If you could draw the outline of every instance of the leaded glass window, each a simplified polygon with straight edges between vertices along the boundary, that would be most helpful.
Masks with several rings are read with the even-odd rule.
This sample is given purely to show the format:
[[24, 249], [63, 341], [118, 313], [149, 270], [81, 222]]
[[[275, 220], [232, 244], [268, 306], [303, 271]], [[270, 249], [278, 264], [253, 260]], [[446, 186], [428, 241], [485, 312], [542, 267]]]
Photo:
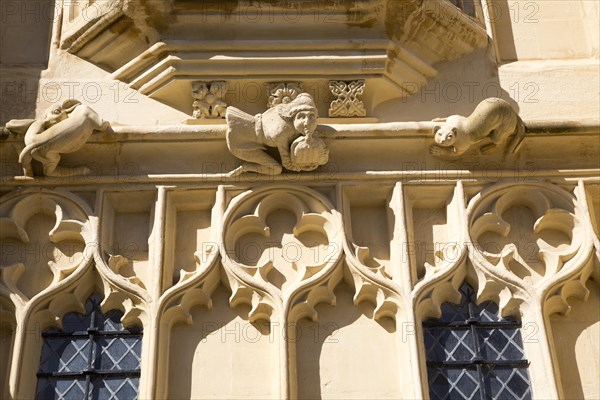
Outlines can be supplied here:
[[489, 301], [476, 305], [476, 293], [467, 282], [461, 287], [462, 298], [460, 304], [443, 303], [441, 319], [429, 319], [423, 323], [430, 399], [434, 400], [475, 399], [531, 399], [531, 391], [528, 373], [528, 363], [525, 357], [520, 331], [521, 323], [517, 318], [499, 318], [498, 305]]
[[103, 314], [100, 308], [102, 297], [96, 293], [86, 301], [86, 314], [68, 313], [63, 317], [63, 330], [52, 329], [42, 333], [43, 344], [39, 369], [36, 396], [37, 400], [58, 399], [62, 400], [101, 399], [113, 400], [137, 398], [139, 384], [142, 334], [140, 330], [135, 328], [125, 329], [121, 323], [122, 313], [116, 309]]

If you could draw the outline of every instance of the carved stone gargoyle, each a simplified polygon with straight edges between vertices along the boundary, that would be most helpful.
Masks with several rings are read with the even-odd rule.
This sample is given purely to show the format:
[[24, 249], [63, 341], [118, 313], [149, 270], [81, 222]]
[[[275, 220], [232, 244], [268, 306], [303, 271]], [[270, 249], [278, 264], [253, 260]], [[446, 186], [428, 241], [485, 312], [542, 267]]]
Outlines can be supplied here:
[[46, 112], [42, 119], [32, 120], [10, 120], [5, 127], [10, 131], [17, 134], [25, 133], [24, 142], [26, 147], [20, 152], [19, 159], [26, 176], [33, 176], [32, 160], [37, 160], [42, 164], [44, 176], [53, 176], [85, 175], [91, 172], [85, 165], [71, 168], [58, 166], [62, 154], [74, 152], [78, 150], [83, 146], [94, 131], [105, 131], [110, 127], [109, 123], [102, 120], [96, 112], [89, 107], [74, 99], [69, 99], [59, 103], [52, 105]]
[[435, 156], [450, 157], [460, 156], [480, 142], [487, 140], [488, 144], [483, 144], [479, 149], [480, 153], [487, 154], [494, 152], [499, 148], [505, 146], [505, 154], [513, 154], [518, 151], [524, 137], [525, 127], [521, 119], [508, 102], [498, 98], [489, 98], [480, 102], [471, 115], [467, 117], [455, 115], [445, 118], [437, 118], [432, 121], [443, 123], [434, 127], [433, 132], [436, 145], [430, 146], [430, 153]]
[[[255, 172], [261, 174], [281, 174], [283, 167], [292, 171], [310, 171], [328, 162], [329, 152], [324, 142], [316, 136], [317, 120], [317, 109], [311, 96], [306, 93], [301, 93], [292, 101], [286, 104], [279, 104], [263, 113], [253, 116], [231, 106], [227, 108], [226, 116], [227, 124], [227, 145], [232, 154], [246, 163], [232, 171], [230, 175], [238, 175], [245, 172]], [[281, 159], [281, 163], [266, 152], [268, 147], [277, 148]]]

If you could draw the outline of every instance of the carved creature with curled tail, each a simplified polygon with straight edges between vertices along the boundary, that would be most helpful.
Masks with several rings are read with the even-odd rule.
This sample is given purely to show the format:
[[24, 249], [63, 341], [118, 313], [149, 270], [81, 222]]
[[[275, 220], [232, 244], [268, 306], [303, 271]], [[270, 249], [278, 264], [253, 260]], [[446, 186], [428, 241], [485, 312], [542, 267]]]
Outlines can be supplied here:
[[462, 155], [476, 144], [485, 140], [489, 142], [479, 148], [480, 153], [485, 154], [491, 153], [507, 143], [505, 154], [513, 154], [517, 152], [524, 138], [525, 128], [521, 119], [508, 102], [498, 98], [488, 98], [479, 103], [471, 115], [467, 117], [456, 115], [445, 118], [432, 120], [436, 122], [443, 122], [443, 124], [434, 126], [433, 132], [436, 145], [430, 146], [430, 154], [437, 156], [445, 156], [449, 157]]
[[38, 160], [43, 166], [44, 175], [50, 176], [86, 175], [91, 171], [84, 166], [70, 168], [58, 166], [61, 154], [75, 152], [83, 146], [94, 131], [106, 131], [109, 127], [109, 123], [102, 120], [94, 110], [74, 99], [69, 99], [59, 103], [55, 104], [48, 109], [43, 119], [35, 120], [14, 120], [7, 123], [7, 128], [14, 132], [23, 131], [27, 129], [24, 137], [25, 147], [18, 157], [26, 176], [33, 176], [32, 160]]

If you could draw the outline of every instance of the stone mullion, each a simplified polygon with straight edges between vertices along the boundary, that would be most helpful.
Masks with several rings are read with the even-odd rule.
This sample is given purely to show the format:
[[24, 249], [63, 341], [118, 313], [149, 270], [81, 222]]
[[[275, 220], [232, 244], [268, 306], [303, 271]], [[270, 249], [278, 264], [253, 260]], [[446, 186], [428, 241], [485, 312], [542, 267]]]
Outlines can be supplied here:
[[154, 217], [152, 235], [149, 241], [150, 246], [149, 251], [149, 266], [154, 270], [150, 291], [151, 304], [149, 304], [148, 323], [144, 330], [142, 352], [142, 365], [140, 377], [139, 397], [140, 399], [157, 397], [156, 392], [157, 382], [162, 374], [158, 373], [158, 359], [160, 344], [160, 332], [159, 328], [160, 314], [160, 298], [162, 290], [164, 277], [164, 267], [163, 263], [164, 257], [164, 238], [168, 235], [174, 234], [174, 232], [167, 232], [165, 228], [166, 198], [166, 190], [164, 186], [159, 186], [158, 191], [157, 198], [154, 209]]
[[523, 344], [525, 356], [530, 363], [528, 369], [533, 399], [558, 399], [563, 398], [561, 389], [558, 383], [558, 365], [553, 358], [552, 350], [553, 342], [549, 319], [544, 314], [542, 306], [539, 302], [534, 300], [529, 303], [526, 309], [522, 310], [522, 319], [523, 325], [522, 331], [524, 334]]
[[[412, 310], [410, 296], [413, 284], [412, 272], [414, 269], [410, 262], [408, 245], [410, 228], [407, 218], [406, 202], [404, 188], [401, 182], [397, 182], [394, 186], [389, 206], [392, 210], [395, 217], [393, 234], [390, 246], [390, 255], [392, 270], [392, 279], [400, 286], [402, 293], [398, 293], [403, 304], [399, 309], [396, 318], [397, 349], [399, 364], [397, 369], [398, 377], [402, 387], [406, 390], [405, 395], [410, 398], [420, 398], [422, 391], [422, 383], [420, 378], [419, 353], [416, 330], [415, 314]], [[408, 374], [407, 367], [410, 371]]]
[[[456, 259], [428, 278], [428, 274], [420, 281], [411, 284], [410, 305], [406, 307], [407, 313], [410, 313], [412, 335], [405, 335], [411, 350], [413, 380], [417, 382], [412, 397], [429, 399], [426, 357], [426, 351], [423, 340], [424, 336], [422, 325], [423, 320], [432, 316], [437, 312], [441, 312], [441, 303], [448, 301], [456, 301], [457, 289], [457, 282], [464, 280], [464, 259], [467, 251], [460, 251]], [[468, 238], [468, 221], [466, 212], [465, 195], [462, 181], [457, 181], [450, 204], [446, 209], [448, 227], [454, 229], [454, 235], [447, 235], [450, 240], [454, 239], [459, 247], [466, 250], [466, 238]], [[409, 263], [414, 264], [416, 258], [411, 258]], [[411, 270], [415, 269], [416, 265], [410, 265]]]

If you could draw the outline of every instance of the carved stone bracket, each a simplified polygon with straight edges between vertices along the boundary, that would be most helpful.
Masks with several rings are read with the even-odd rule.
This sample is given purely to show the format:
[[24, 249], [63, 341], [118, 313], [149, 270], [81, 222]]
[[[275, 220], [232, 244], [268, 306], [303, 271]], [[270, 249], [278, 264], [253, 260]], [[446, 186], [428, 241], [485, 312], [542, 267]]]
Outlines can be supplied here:
[[198, 81], [192, 83], [192, 96], [194, 100], [192, 105], [194, 110], [193, 113], [193, 117], [197, 119], [208, 118], [224, 118], [227, 107], [227, 103], [223, 100], [227, 92], [227, 83], [224, 81], [220, 81], [206, 82]]
[[365, 87], [365, 80], [356, 80], [354, 81], [329, 81], [329, 88], [336, 99], [331, 102], [329, 110], [329, 117], [362, 117], [366, 116], [366, 110], [363, 102], [359, 97], [363, 94]]
[[301, 82], [278, 82], [274, 83], [267, 83], [267, 92], [268, 100], [267, 107], [272, 108], [277, 105], [281, 104], [285, 104], [289, 103], [295, 99], [299, 94], [303, 92], [303, 88]]

